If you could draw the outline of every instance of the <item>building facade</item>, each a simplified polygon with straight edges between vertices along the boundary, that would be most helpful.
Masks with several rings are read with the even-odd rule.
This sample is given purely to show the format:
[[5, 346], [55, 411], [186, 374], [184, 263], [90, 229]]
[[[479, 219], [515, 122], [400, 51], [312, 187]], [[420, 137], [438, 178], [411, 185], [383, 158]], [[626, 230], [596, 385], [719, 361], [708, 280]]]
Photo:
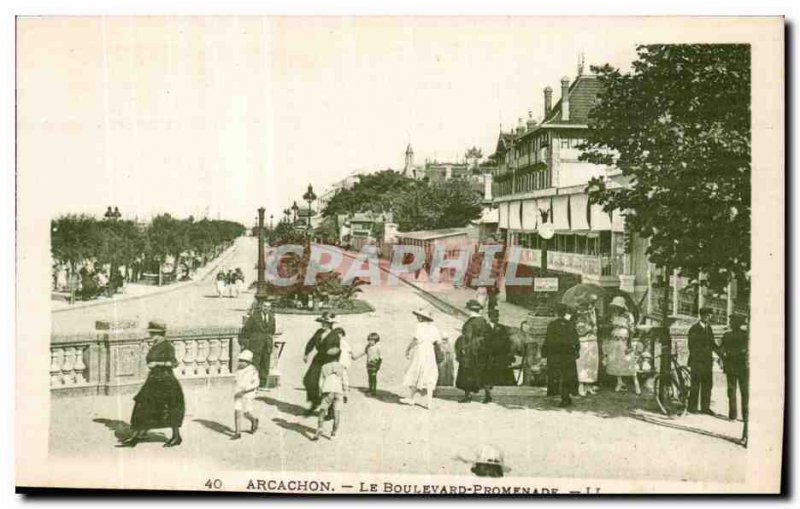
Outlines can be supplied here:
[[[616, 168], [579, 161], [588, 126], [588, 114], [602, 88], [596, 76], [579, 74], [571, 83], [568, 77], [562, 77], [560, 99], [553, 105], [552, 89], [548, 87], [543, 90], [544, 108], [542, 122], [537, 122], [529, 111], [527, 121], [520, 120], [514, 132], [500, 132], [492, 159], [495, 163], [492, 188], [493, 200], [499, 211], [498, 231], [508, 246], [516, 246], [521, 250], [520, 275], [558, 279], [558, 295], [571, 286], [581, 282], [624, 291], [632, 295], [642, 312], [652, 316], [658, 313], [664, 292], [668, 292], [671, 314], [678, 317], [696, 317], [699, 307], [710, 306], [714, 313], [714, 322], [724, 324], [733, 311], [749, 314], [748, 291], [733, 284], [724, 295], [716, 295], [691, 285], [689, 279], [675, 274], [664, 276], [646, 259], [647, 241], [626, 230], [624, 215], [618, 211], [607, 213], [598, 205], [589, 203], [586, 187], [592, 177], [604, 178], [609, 188], [630, 185]], [[522, 305], [535, 306], [539, 297], [531, 287], [507, 289], [507, 298]], [[554, 231], [553, 237], [546, 241], [539, 233], [545, 224]]]

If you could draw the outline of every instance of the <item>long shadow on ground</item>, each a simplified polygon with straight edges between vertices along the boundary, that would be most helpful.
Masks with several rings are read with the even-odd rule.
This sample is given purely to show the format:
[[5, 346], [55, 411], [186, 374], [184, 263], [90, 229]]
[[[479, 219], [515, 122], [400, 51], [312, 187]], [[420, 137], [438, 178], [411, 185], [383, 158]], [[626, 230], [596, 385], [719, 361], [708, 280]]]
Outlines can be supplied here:
[[193, 421], [198, 423], [215, 432], [222, 434], [226, 436], [231, 436], [234, 434], [234, 430], [225, 425], [217, 422], [204, 419], [194, 419]]
[[[102, 424], [114, 433], [115, 438], [119, 441], [125, 440], [132, 435], [132, 431], [128, 423], [119, 420], [102, 418], [95, 418], [92, 422]], [[167, 437], [160, 433], [147, 432], [139, 442], [167, 442]]]
[[255, 399], [274, 407], [282, 413], [294, 416], [303, 416], [307, 415], [307, 409], [299, 405], [282, 401], [266, 396], [257, 396]]
[[282, 428], [299, 433], [301, 435], [310, 440], [313, 435], [314, 435], [315, 431], [314, 429], [298, 422], [289, 422], [284, 419], [280, 418], [273, 418], [272, 421]]

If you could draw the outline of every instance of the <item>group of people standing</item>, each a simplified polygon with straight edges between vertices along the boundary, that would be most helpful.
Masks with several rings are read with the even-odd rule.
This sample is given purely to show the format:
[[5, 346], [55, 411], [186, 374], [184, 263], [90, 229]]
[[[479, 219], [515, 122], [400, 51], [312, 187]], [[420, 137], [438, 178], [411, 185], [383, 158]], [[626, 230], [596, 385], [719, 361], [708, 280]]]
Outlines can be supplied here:
[[240, 293], [244, 290], [244, 274], [241, 268], [237, 268], [234, 270], [230, 269], [226, 271], [222, 270], [217, 273], [215, 283], [215, 287], [218, 297], [223, 297], [223, 295], [227, 295], [229, 297], [238, 297]]

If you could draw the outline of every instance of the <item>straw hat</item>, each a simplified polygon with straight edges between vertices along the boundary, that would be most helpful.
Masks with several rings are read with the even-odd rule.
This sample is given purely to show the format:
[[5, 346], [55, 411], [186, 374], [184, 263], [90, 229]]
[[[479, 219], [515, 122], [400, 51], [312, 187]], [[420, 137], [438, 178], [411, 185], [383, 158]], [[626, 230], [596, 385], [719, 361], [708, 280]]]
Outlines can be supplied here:
[[166, 324], [163, 320], [151, 320], [148, 324], [147, 330], [150, 332], [157, 332], [165, 334], [167, 329]]
[[627, 310], [627, 305], [624, 297], [618, 295], [613, 298], [610, 304], [612, 306], [616, 306], [621, 308]]
[[479, 476], [498, 477], [503, 477], [503, 454], [496, 448], [489, 445], [483, 445], [478, 450], [474, 467], [473, 465], [472, 472]]
[[471, 299], [466, 303], [466, 307], [468, 310], [475, 311], [477, 312], [482, 310], [483, 306], [477, 300]]
[[238, 360], [241, 361], [245, 361], [251, 363], [252, 363], [253, 359], [253, 352], [249, 350], [243, 350], [238, 356]]
[[331, 324], [335, 322], [335, 315], [336, 314], [325, 311], [322, 315], [315, 319], [317, 322]]

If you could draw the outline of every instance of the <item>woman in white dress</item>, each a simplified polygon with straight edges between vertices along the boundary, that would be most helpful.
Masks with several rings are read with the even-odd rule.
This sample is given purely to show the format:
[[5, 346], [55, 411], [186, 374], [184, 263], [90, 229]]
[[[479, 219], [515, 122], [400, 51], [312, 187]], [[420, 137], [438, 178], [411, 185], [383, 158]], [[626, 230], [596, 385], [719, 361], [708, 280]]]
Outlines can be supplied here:
[[438, 366], [436, 362], [434, 345], [442, 339], [441, 333], [433, 322], [432, 314], [427, 310], [421, 309], [413, 312], [418, 320], [414, 337], [406, 350], [406, 356], [410, 361], [407, 369], [403, 378], [403, 385], [409, 388], [409, 398], [403, 398], [402, 402], [408, 404], [415, 405], [417, 395], [424, 390], [427, 391], [427, 409], [432, 409], [433, 393], [438, 380]]
[[579, 395], [583, 396], [596, 393], [595, 385], [598, 381], [599, 359], [599, 349], [597, 333], [597, 321], [595, 303], [598, 298], [593, 295], [587, 300], [579, 304], [576, 313], [575, 322], [580, 344], [579, 358], [576, 360], [579, 386], [578, 387]]

